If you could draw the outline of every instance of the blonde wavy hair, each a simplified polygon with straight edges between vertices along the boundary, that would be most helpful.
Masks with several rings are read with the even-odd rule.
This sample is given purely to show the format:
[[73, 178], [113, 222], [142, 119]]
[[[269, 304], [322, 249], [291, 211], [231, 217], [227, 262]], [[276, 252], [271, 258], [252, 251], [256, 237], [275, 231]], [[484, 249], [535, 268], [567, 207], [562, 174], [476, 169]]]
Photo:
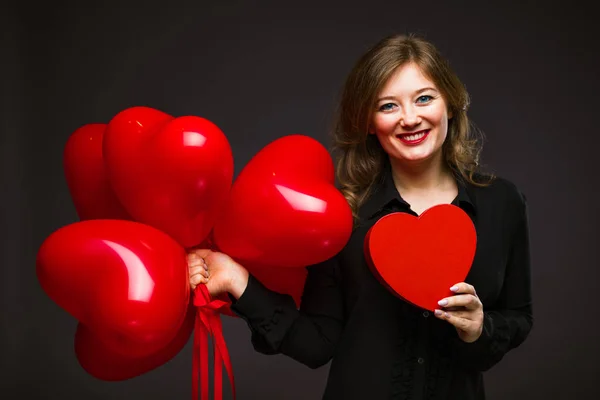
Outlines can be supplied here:
[[341, 191], [352, 209], [355, 225], [358, 221], [358, 210], [370, 196], [375, 186], [383, 177], [383, 172], [388, 158], [376, 136], [368, 133], [377, 98], [379, 93], [388, 79], [397, 68], [407, 63], [412, 62], [419, 66], [424, 75], [433, 82], [442, 94], [452, 115], [448, 123], [448, 135], [442, 147], [444, 159], [457, 178], [478, 186], [486, 186], [494, 179], [493, 175], [480, 173], [479, 158], [482, 147], [482, 135], [467, 118], [467, 111], [470, 100], [465, 87], [433, 44], [418, 36], [412, 35], [395, 35], [384, 38], [360, 57], [348, 76], [344, 85], [333, 129], [333, 151], [336, 162], [336, 173]]

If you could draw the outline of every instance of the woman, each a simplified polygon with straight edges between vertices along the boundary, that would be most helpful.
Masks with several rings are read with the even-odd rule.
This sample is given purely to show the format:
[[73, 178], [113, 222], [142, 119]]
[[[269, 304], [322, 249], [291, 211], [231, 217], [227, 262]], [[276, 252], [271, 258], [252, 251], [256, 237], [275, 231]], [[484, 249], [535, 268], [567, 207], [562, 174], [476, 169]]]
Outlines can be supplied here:
[[[529, 334], [533, 323], [526, 199], [517, 188], [506, 180], [478, 172], [479, 141], [472, 137], [467, 116], [468, 95], [463, 85], [431, 43], [413, 36], [396, 35], [382, 40], [360, 58], [345, 83], [337, 124], [334, 132], [340, 188], [353, 210], [355, 228], [345, 248], [333, 258], [315, 266], [310, 266], [300, 310], [296, 309], [292, 297], [269, 291], [243, 267], [224, 254], [203, 249], [189, 253], [190, 285], [205, 284], [213, 296], [227, 292], [233, 300], [232, 310], [246, 320], [252, 331], [252, 342], [256, 350], [265, 354], [283, 353], [314, 369], [332, 360], [324, 399], [485, 399], [482, 372], [499, 362], [508, 351], [521, 344]], [[440, 308], [432, 315], [394, 296], [370, 273], [362, 251], [365, 234], [379, 218], [392, 212], [404, 212], [416, 215], [437, 204], [455, 204], [469, 215], [477, 229], [477, 250], [468, 277], [451, 288], [455, 295], [439, 300]], [[399, 241], [412, 240], [408, 231]]]

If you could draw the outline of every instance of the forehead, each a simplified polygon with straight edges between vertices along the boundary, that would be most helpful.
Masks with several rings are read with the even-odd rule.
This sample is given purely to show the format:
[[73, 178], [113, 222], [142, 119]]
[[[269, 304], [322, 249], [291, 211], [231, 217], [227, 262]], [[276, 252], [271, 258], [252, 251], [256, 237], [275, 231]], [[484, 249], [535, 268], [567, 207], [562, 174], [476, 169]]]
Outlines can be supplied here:
[[437, 89], [436, 85], [425, 75], [417, 64], [413, 63], [407, 63], [397, 68], [383, 86], [380, 94], [382, 97], [388, 95], [394, 95], [411, 94], [418, 90], [428, 87]]

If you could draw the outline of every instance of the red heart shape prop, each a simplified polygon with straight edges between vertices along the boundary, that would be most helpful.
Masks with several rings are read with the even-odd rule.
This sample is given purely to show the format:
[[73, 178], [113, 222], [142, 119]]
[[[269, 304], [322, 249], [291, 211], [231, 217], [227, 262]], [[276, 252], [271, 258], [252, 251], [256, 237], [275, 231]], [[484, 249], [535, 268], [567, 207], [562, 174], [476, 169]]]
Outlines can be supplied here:
[[194, 327], [196, 307], [190, 303], [185, 319], [175, 338], [165, 347], [152, 354], [141, 357], [134, 357], [121, 354], [113, 351], [104, 344], [91, 330], [81, 323], [78, 324], [75, 336], [75, 350], [78, 361], [85, 371], [96, 378], [107, 381], [117, 381], [129, 379], [146, 373], [166, 363], [179, 353], [188, 342]]
[[210, 121], [196, 116], [173, 117], [160, 111], [146, 107], [133, 107], [120, 112], [110, 121], [104, 134], [103, 149], [109, 178], [114, 191], [128, 212], [138, 221], [154, 227], [172, 236], [184, 247], [191, 247], [203, 241], [208, 235], [229, 193], [233, 177], [233, 156], [228, 140], [220, 129]]
[[111, 187], [107, 176], [103, 158], [102, 145], [103, 137], [107, 124], [88, 124], [79, 128], [71, 134], [65, 146], [63, 154], [63, 168], [68, 188], [77, 213], [80, 220], [97, 219], [117, 219], [130, 220], [131, 218], [118, 199]]
[[111, 351], [133, 357], [144, 357], [161, 350], [171, 342], [181, 327], [188, 308], [190, 293], [185, 250], [169, 236], [154, 228], [133, 221], [111, 220], [89, 220], [65, 226], [52, 233], [41, 245], [36, 260], [37, 276], [42, 288], [51, 299], [94, 333]]
[[365, 257], [375, 276], [394, 294], [419, 307], [432, 311], [440, 306], [436, 303], [443, 298], [455, 294], [449, 290], [452, 285], [464, 281], [472, 265], [476, 247], [476, 231], [470, 218], [461, 208], [445, 204], [432, 207], [424, 212], [418, 217], [399, 212], [386, 215], [376, 222], [366, 235], [365, 242]]
[[332, 160], [326, 149], [316, 140], [304, 135], [289, 135], [274, 141], [265, 147], [251, 159], [234, 182], [228, 202], [215, 224], [213, 235], [215, 245], [223, 252], [243, 263], [268, 267], [302, 267], [323, 261], [338, 253], [348, 241], [352, 228], [352, 213], [344, 197], [334, 186], [334, 169]]

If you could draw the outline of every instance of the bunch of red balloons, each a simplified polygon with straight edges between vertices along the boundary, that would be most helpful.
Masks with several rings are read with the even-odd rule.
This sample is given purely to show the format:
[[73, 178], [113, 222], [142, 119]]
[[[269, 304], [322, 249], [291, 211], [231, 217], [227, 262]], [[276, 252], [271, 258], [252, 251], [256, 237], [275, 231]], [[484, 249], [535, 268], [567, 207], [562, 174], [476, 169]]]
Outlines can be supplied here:
[[79, 322], [75, 338], [75, 350], [78, 361], [88, 373], [102, 380], [124, 380], [143, 374], [167, 362], [185, 346], [194, 328], [195, 309], [190, 291], [186, 254], [191, 247], [212, 246], [239, 261], [270, 289], [292, 295], [299, 306], [306, 272], [304, 267], [324, 261], [339, 252], [349, 239], [352, 228], [352, 215], [347, 202], [334, 185], [334, 168], [329, 152], [317, 141], [305, 135], [289, 135], [273, 141], [256, 154], [233, 182], [234, 159], [227, 137], [213, 122], [197, 116], [174, 117], [150, 107], [133, 107], [121, 111], [106, 124], [85, 124], [71, 135], [64, 149], [64, 170], [70, 193], [80, 220], [60, 228], [48, 236], [37, 253], [37, 274], [40, 284], [49, 297]]

